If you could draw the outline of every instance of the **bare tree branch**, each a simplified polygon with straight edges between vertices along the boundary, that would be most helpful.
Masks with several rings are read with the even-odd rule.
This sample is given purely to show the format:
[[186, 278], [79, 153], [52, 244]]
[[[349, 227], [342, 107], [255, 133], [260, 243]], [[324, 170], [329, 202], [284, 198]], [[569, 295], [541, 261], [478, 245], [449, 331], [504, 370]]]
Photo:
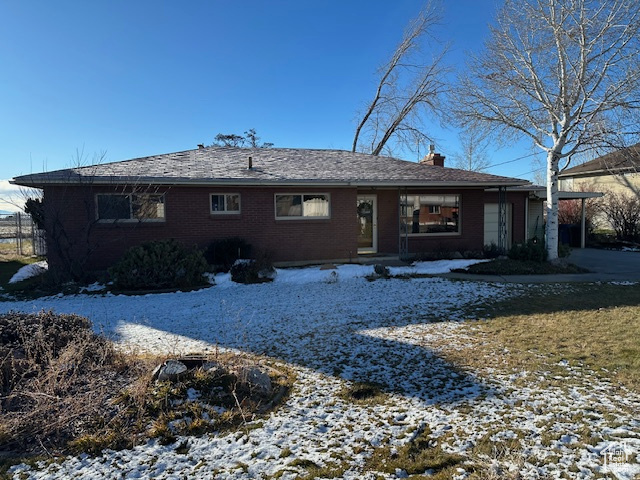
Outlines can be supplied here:
[[389, 149], [389, 144], [392, 139], [411, 150], [428, 141], [428, 136], [421, 131], [421, 110], [428, 107], [435, 116], [441, 115], [441, 98], [447, 88], [446, 76], [448, 69], [444, 64], [444, 59], [449, 47], [445, 47], [428, 61], [420, 52], [421, 46], [430, 37], [432, 28], [440, 21], [440, 15], [434, 0], [428, 2], [417, 18], [412, 21], [388, 63], [380, 69], [380, 79], [373, 98], [367, 107], [356, 128], [351, 151], [364, 150], [376, 155]]
[[487, 154], [488, 144], [487, 139], [476, 129], [472, 128], [459, 134], [459, 138], [461, 149], [452, 154], [453, 166], [459, 169], [481, 172], [487, 169], [490, 165]]
[[606, 145], [613, 133], [637, 131], [640, 117], [640, 3], [635, 0], [613, 0], [606, 2], [591, 0], [505, 0], [484, 51], [470, 61], [468, 73], [461, 78], [459, 87], [451, 98], [455, 112], [464, 126], [477, 125], [504, 141], [520, 137], [528, 138], [547, 154], [547, 247], [551, 261], [557, 258], [558, 198], [558, 177], [561, 159], [566, 169], [572, 157]]

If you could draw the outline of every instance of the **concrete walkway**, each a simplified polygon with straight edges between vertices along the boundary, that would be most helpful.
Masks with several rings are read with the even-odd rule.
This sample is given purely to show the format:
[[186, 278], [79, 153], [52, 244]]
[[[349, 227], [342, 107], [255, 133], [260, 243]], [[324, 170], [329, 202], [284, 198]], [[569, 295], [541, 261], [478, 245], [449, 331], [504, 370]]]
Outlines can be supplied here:
[[446, 278], [495, 282], [520, 283], [551, 283], [584, 282], [638, 281], [640, 281], [640, 252], [621, 251], [594, 249], [573, 249], [568, 259], [569, 262], [586, 269], [590, 273], [576, 274], [542, 275], [476, 275], [460, 273], [450, 273], [441, 275]]

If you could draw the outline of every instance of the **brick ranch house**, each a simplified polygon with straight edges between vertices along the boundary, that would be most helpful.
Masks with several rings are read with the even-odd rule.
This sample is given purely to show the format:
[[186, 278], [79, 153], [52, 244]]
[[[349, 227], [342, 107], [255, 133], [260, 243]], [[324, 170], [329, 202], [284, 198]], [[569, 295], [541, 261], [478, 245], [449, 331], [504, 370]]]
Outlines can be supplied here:
[[61, 268], [65, 259], [82, 260], [82, 269], [102, 270], [116, 262], [128, 248], [146, 241], [171, 238], [204, 248], [214, 240], [237, 236], [251, 243], [255, 249], [268, 252], [275, 262], [302, 263], [357, 260], [361, 255], [381, 255], [404, 256], [437, 250], [478, 251], [497, 237], [498, 191], [502, 193], [509, 243], [523, 241], [527, 235], [528, 181], [443, 167], [444, 157], [432, 151], [419, 163], [347, 151], [278, 148], [256, 149], [201, 146], [197, 149], [85, 167], [73, 168], [17, 177], [11, 183], [43, 189], [50, 269]]

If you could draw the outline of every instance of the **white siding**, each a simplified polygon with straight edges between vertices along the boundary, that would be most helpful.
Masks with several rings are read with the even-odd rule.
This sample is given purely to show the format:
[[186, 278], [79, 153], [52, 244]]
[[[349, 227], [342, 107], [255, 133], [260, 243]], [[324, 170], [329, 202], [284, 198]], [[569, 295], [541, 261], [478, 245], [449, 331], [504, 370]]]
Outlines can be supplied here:
[[544, 215], [543, 211], [544, 201], [529, 199], [529, 208], [527, 232], [527, 240], [536, 237], [540, 240], [544, 239]]
[[[499, 221], [498, 214], [498, 203], [487, 203], [484, 208], [484, 245], [490, 245], [491, 243], [498, 244], [498, 225]], [[506, 204], [507, 230], [507, 248], [511, 247], [512, 239], [512, 204]]]

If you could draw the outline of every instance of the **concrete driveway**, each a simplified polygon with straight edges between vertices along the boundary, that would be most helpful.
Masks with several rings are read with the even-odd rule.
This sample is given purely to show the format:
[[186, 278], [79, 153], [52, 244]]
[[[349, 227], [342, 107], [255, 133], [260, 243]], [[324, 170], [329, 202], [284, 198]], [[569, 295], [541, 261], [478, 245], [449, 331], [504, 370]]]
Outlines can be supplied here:
[[640, 252], [593, 249], [579, 249], [575, 248], [571, 253], [567, 260], [571, 263], [587, 269], [590, 273], [572, 274], [542, 275], [479, 275], [453, 272], [441, 275], [446, 278], [496, 282], [519, 283], [553, 283], [576, 282], [601, 282], [624, 281], [640, 281]]
[[572, 250], [568, 260], [574, 264], [589, 270], [593, 274], [586, 274], [589, 276], [597, 276], [601, 281], [632, 280], [636, 281], [640, 280], [640, 252], [593, 249], [588, 248], [584, 249], [576, 249]]

